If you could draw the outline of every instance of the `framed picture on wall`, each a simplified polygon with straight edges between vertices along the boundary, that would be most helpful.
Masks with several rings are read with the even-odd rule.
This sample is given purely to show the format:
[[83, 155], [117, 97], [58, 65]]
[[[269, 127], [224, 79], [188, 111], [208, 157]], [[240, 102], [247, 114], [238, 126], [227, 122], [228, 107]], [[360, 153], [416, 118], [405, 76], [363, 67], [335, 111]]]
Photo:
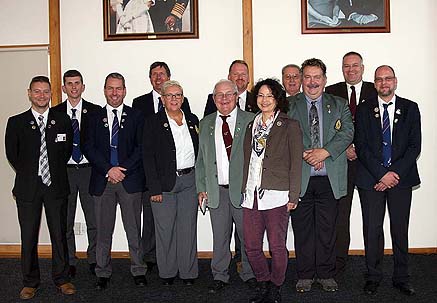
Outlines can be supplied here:
[[104, 40], [142, 40], [165, 39], [179, 39], [198, 38], [198, 0], [103, 0]]
[[390, 0], [301, 0], [302, 34], [344, 33], [386, 33], [390, 32]]

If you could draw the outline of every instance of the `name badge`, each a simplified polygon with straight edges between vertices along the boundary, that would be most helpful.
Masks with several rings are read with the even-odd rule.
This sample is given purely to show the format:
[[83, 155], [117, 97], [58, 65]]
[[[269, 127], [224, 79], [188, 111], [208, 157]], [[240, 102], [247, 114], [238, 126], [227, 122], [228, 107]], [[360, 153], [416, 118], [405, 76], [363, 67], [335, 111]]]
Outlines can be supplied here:
[[55, 142], [65, 142], [66, 140], [66, 134], [57, 134], [57, 136]]

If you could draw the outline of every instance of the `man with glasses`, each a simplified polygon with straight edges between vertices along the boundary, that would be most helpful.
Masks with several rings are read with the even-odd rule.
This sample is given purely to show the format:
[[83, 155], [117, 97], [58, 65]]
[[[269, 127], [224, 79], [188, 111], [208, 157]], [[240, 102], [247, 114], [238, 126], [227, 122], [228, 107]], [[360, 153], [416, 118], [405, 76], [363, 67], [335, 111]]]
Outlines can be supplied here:
[[[254, 96], [247, 89], [250, 81], [249, 76], [249, 71], [247, 63], [243, 60], [234, 60], [229, 67], [228, 80], [232, 81], [236, 85], [238, 90], [237, 105], [242, 110], [255, 113], [259, 110], [256, 104], [256, 100], [254, 100]], [[208, 97], [204, 112], [204, 117], [208, 115], [217, 111], [217, 108], [213, 98], [213, 94], [209, 94]]]
[[[353, 119], [355, 115], [357, 105], [367, 100], [377, 96], [373, 83], [369, 82], [363, 81], [364, 66], [362, 56], [356, 52], [348, 52], [343, 56], [342, 63], [342, 70], [345, 81], [334, 84], [326, 87], [325, 92], [348, 100], [349, 106]], [[353, 196], [355, 185], [357, 158], [354, 145], [350, 144], [346, 151], [348, 167], [348, 172], [347, 195], [341, 198], [338, 205], [338, 213], [336, 225], [336, 275], [339, 276], [344, 272], [348, 256], [350, 240], [350, 218]]]
[[282, 83], [286, 92], [287, 97], [289, 96], [293, 96], [299, 93], [300, 93], [302, 80], [302, 73], [299, 66], [294, 64], [288, 64], [282, 68]]
[[230, 238], [233, 220], [235, 223], [236, 229], [241, 241], [242, 269], [239, 273], [240, 278], [253, 288], [257, 283], [245, 253], [242, 226], [241, 194], [243, 174], [243, 141], [247, 125], [254, 118], [254, 114], [243, 111], [237, 107], [237, 87], [231, 80], [221, 80], [215, 85], [213, 96], [218, 112], [207, 116], [201, 120], [200, 125], [198, 157], [196, 163], [196, 185], [198, 193], [199, 206], [206, 200], [209, 208], [213, 234], [213, 255], [211, 266], [214, 282], [209, 288], [209, 293], [216, 293], [222, 290], [229, 282], [229, 265], [231, 260], [230, 243]]
[[356, 182], [360, 198], [363, 217], [363, 229], [367, 270], [367, 275], [364, 290], [368, 295], [375, 294], [383, 276], [382, 269], [382, 260], [384, 253], [384, 234], [383, 227], [386, 204], [388, 208], [390, 220], [390, 230], [392, 242], [394, 259], [393, 286], [398, 289], [404, 294], [410, 296], [416, 293], [410, 284], [408, 270], [408, 230], [412, 193], [412, 187], [419, 185], [420, 181], [416, 162], [421, 150], [421, 121], [418, 106], [415, 102], [396, 96], [397, 80], [393, 68], [386, 65], [376, 68], [374, 82], [378, 97], [367, 100], [358, 107], [356, 118], [356, 127], [355, 144], [358, 157], [357, 178]]
[[326, 84], [326, 66], [320, 59], [307, 59], [302, 65], [303, 79], [302, 86], [304, 92], [289, 98], [290, 109], [289, 116], [299, 121], [303, 132], [303, 141], [304, 147], [302, 173], [301, 200], [296, 209], [291, 212], [292, 224], [294, 230], [296, 259], [298, 281], [295, 288], [299, 292], [309, 292], [313, 283], [316, 279], [325, 291], [333, 292], [338, 290], [338, 285], [334, 279], [335, 273], [335, 229], [338, 199], [347, 194], [347, 167], [346, 148], [352, 143], [354, 128], [350, 111], [345, 100], [322, 92]]

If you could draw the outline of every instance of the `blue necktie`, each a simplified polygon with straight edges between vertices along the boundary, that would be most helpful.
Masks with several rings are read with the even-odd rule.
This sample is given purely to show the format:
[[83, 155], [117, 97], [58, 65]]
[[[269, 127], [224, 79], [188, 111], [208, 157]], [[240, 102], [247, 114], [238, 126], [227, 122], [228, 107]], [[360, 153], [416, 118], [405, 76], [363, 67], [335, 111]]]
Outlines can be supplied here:
[[383, 163], [384, 167], [389, 167], [391, 164], [391, 138], [390, 123], [388, 111], [388, 105], [389, 107], [392, 103], [391, 102], [387, 104], [383, 104], [384, 109], [383, 116], [382, 130], [383, 142]]
[[73, 138], [73, 142], [72, 159], [77, 163], [78, 163], [82, 160], [83, 156], [80, 149], [80, 136], [79, 123], [76, 116], [76, 110], [78, 109], [72, 109], [72, 118]]
[[161, 97], [158, 97], [158, 112], [162, 111], [163, 109], [163, 105]]
[[117, 152], [118, 146], [118, 139], [119, 127], [119, 123], [117, 115], [117, 110], [113, 108], [114, 118], [112, 128], [112, 132], [110, 148], [111, 152], [110, 157], [110, 162], [112, 166], [118, 166], [118, 150]]

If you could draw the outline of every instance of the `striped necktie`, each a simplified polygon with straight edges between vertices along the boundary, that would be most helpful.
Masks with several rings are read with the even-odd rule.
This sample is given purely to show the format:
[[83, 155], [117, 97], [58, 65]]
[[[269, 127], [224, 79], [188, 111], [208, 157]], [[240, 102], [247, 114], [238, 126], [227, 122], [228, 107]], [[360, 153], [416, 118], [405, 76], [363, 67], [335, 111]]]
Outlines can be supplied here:
[[229, 115], [227, 116], [220, 115], [223, 121], [222, 126], [222, 134], [226, 150], [228, 158], [229, 161], [230, 159], [233, 139], [231, 134], [228, 122], [225, 120], [230, 117]]
[[117, 115], [117, 109], [113, 109], [114, 117], [113, 121], [112, 130], [110, 149], [111, 152], [110, 157], [110, 162], [112, 166], [117, 166], [119, 165], [118, 158], [118, 141], [119, 125], [119, 121]]
[[311, 142], [311, 147], [314, 148], [319, 148], [320, 146], [320, 138], [319, 119], [317, 109], [315, 105], [317, 101], [312, 101], [309, 113], [310, 134]]
[[38, 118], [39, 121], [38, 125], [40, 130], [41, 136], [40, 152], [39, 161], [39, 170], [42, 181], [44, 185], [50, 186], [51, 184], [51, 179], [49, 167], [47, 148], [45, 134], [45, 129], [44, 118], [41, 114]]
[[78, 163], [82, 160], [83, 156], [80, 149], [80, 132], [78, 118], [77, 120], [76, 113], [77, 109], [71, 109], [72, 113], [72, 118], [73, 138], [73, 142], [72, 159], [77, 163]]
[[391, 138], [390, 121], [388, 111], [388, 107], [393, 103], [391, 102], [387, 104], [383, 104], [384, 109], [383, 116], [382, 130], [383, 142], [383, 147], [382, 145], [383, 151], [382, 150], [383, 157], [383, 163], [384, 167], [389, 167], [391, 164], [391, 153], [392, 151]]

